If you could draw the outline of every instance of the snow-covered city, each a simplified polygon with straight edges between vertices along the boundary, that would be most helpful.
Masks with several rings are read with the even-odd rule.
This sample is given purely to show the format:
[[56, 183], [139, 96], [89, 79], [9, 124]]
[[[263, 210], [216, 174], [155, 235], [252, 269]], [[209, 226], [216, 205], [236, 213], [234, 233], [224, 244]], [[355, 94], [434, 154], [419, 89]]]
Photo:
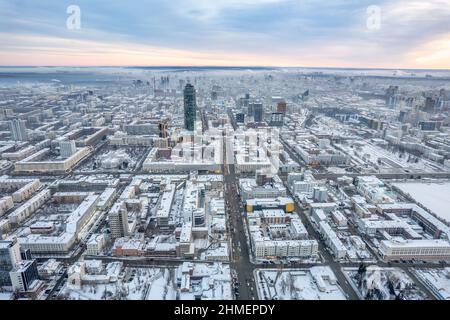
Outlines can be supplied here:
[[367, 73], [351, 71], [337, 75], [325, 70], [280, 69], [248, 70], [144, 69], [95, 69], [102, 77], [122, 77], [111, 84], [83, 82], [84, 71], [66, 70], [83, 84], [52, 82], [64, 70], [39, 70], [39, 79], [25, 79], [22, 84], [2, 82], [1, 178], [1, 253], [7, 263], [2, 265], [1, 297], [6, 299], [245, 300], [448, 299], [449, 284], [450, 234], [448, 200], [450, 181], [450, 129], [449, 124], [450, 86], [444, 75], [395, 77], [386, 71], [383, 78]]
[[[91, 300], [100, 311], [120, 308], [132, 317], [132, 305], [145, 303], [145, 315], [158, 318], [158, 312], [181, 319], [229, 316], [304, 316], [304, 306], [312, 302], [314, 315], [327, 311], [352, 313], [360, 318], [370, 311], [387, 313], [383, 307], [369, 306], [359, 313], [352, 306], [409, 301], [432, 303], [450, 299], [450, 50], [449, 31], [450, 11], [447, 0], [415, 1], [392, 0], [352, 1], [230, 0], [52, 1], [0, 1], [0, 122], [0, 300], [6, 304], [89, 304]], [[60, 315], [79, 308], [68, 307], [61, 314], [50, 308], [44, 312]], [[318, 305], [339, 304], [326, 309]]]

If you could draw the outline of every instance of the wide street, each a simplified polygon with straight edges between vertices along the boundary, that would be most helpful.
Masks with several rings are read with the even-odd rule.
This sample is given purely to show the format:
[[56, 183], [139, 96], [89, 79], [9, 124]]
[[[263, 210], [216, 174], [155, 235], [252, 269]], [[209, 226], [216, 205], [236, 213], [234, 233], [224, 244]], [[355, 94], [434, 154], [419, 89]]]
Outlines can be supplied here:
[[227, 216], [230, 228], [232, 257], [231, 264], [232, 268], [236, 273], [238, 281], [238, 292], [236, 299], [249, 300], [256, 296], [256, 289], [254, 283], [253, 275], [254, 265], [250, 262], [249, 255], [249, 249], [247, 244], [246, 233], [244, 229], [243, 218], [241, 214], [241, 202], [237, 190], [237, 183], [234, 164], [228, 163], [227, 158], [228, 146], [225, 135], [224, 138], [223, 149], [224, 159], [223, 170], [225, 190], [225, 203]]

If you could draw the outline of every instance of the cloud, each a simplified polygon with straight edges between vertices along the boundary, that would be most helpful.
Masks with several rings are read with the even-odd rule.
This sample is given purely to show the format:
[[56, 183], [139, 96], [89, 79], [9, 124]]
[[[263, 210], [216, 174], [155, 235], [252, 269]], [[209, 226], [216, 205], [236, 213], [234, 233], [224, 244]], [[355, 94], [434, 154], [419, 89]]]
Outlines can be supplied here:
[[408, 53], [408, 59], [419, 65], [423, 67], [430, 68], [436, 68], [436, 66], [443, 68], [450, 69], [450, 33], [443, 35], [426, 42], [414, 50]]
[[[63, 66], [67, 65], [74, 66], [117, 66], [126, 65], [131, 66], [154, 65], [162, 66], [177, 65], [190, 65], [197, 66], [216, 65], [231, 66], [235, 65], [250, 66], [269, 65], [274, 57], [261, 55], [252, 55], [222, 52], [209, 52], [182, 50], [131, 43], [112, 43], [104, 41], [78, 40], [50, 37], [46, 37], [27, 35], [15, 35], [10, 39], [11, 34], [0, 33], [0, 41], [6, 45], [0, 52], [0, 61], [11, 61], [7, 65], [46, 65]], [[4, 38], [10, 38], [9, 42]], [[33, 59], [29, 60], [32, 54]]]
[[[38, 3], [30, 0], [0, 0], [0, 28], [4, 33], [0, 37], [1, 64], [12, 64], [14, 53], [28, 61], [38, 61], [32, 50], [38, 50], [40, 59], [44, 61], [46, 49], [49, 57], [59, 52], [78, 52], [69, 62], [76, 62], [77, 57], [84, 57], [80, 63], [101, 64], [106, 60], [113, 62], [120, 56], [123, 64], [136, 65], [136, 61], [148, 64], [158, 64], [164, 61], [177, 63], [214, 64], [249, 64], [311, 66], [318, 63], [322, 66], [403, 67], [449, 67], [442, 58], [447, 52], [445, 46], [450, 18], [450, 0], [415, 1], [395, 0], [338, 0], [323, 2], [308, 0], [174, 0], [168, 1], [146, 0], [136, 1], [76, 0], [82, 11], [82, 29], [75, 32], [65, 29], [66, 7], [74, 1], [64, 0], [58, 1], [42, 0]], [[378, 5], [381, 9], [381, 30], [368, 30], [366, 26], [367, 15], [366, 10], [369, 5]], [[171, 55], [167, 59], [150, 55], [155, 60], [141, 58], [141, 52], [156, 49]], [[106, 47], [103, 58], [97, 55], [98, 49], [89, 47], [84, 44]], [[30, 39], [46, 39], [48, 46], [37, 45]], [[439, 53], [432, 54], [433, 46], [439, 46]], [[120, 48], [126, 48], [126, 55]], [[52, 37], [55, 43], [50, 44]]]
[[195, 19], [206, 20], [210, 20], [220, 15], [225, 10], [235, 9], [245, 10], [252, 9], [270, 4], [276, 4], [286, 2], [289, 0], [213, 0], [215, 1], [207, 0], [175, 0], [170, 2], [174, 10], [178, 15], [185, 16]]

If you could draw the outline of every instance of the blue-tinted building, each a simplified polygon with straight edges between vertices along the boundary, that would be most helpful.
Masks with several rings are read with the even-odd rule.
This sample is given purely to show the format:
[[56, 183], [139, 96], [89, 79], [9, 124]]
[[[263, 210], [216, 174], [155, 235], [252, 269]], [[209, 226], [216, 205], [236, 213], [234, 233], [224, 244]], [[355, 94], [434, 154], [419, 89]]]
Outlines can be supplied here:
[[188, 83], [185, 87], [184, 90], [184, 119], [185, 129], [190, 131], [194, 131], [196, 116], [196, 95], [194, 86]]

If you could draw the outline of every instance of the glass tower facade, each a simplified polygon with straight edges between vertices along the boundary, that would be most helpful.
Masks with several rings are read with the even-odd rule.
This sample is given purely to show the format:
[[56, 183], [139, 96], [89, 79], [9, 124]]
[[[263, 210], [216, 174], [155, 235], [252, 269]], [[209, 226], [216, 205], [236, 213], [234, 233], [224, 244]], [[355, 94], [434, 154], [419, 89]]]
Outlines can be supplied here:
[[195, 89], [193, 85], [188, 83], [185, 87], [184, 90], [184, 119], [185, 129], [190, 131], [194, 131], [195, 122], [196, 116], [196, 98]]

